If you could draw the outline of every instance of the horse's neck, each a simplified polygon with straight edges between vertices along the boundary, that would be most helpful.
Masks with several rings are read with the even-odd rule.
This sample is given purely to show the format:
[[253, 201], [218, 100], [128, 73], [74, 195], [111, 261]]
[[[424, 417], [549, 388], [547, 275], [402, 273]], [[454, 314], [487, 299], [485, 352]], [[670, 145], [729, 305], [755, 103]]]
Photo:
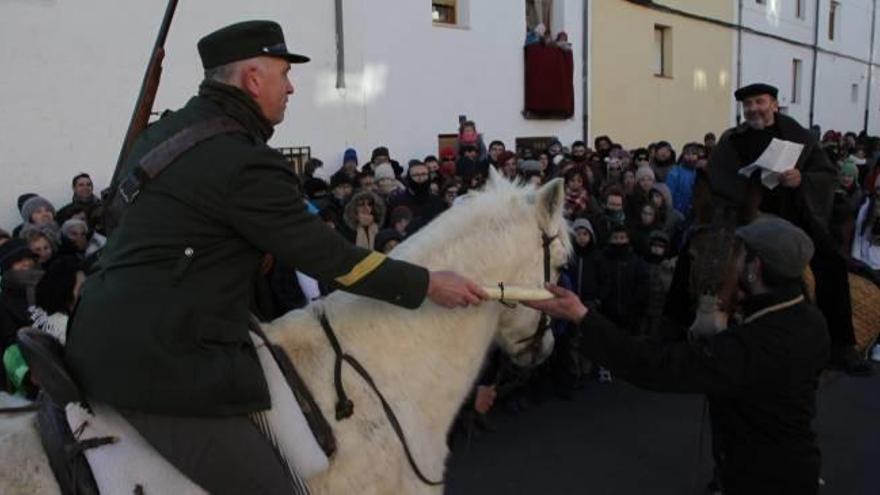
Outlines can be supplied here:
[[346, 296], [326, 300], [324, 309], [332, 321], [344, 349], [356, 357], [381, 384], [382, 391], [387, 397], [404, 399], [407, 407], [415, 411], [417, 416], [428, 418], [429, 427], [435, 433], [445, 433], [454, 418], [459, 406], [470, 391], [479, 372], [495, 332], [500, 308], [492, 302], [474, 308], [449, 310], [427, 303], [420, 310], [408, 310], [386, 306], [368, 318], [366, 306], [376, 307], [376, 302], [359, 300]]

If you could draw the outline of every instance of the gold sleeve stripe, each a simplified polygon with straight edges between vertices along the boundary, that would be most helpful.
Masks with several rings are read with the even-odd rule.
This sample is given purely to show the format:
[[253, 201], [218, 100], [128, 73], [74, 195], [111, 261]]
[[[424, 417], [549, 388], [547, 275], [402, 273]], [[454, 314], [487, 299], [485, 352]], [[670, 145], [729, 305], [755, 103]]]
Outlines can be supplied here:
[[358, 263], [346, 274], [335, 279], [341, 286], [350, 287], [372, 272], [385, 261], [386, 257], [378, 252], [372, 252]]

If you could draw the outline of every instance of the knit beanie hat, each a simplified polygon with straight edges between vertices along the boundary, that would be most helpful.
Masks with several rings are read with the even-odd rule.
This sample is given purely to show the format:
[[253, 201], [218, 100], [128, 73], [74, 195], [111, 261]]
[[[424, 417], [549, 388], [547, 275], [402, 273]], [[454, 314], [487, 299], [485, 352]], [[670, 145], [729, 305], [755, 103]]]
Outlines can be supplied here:
[[17, 200], [17, 206], [20, 213], [22, 209], [24, 204], [27, 200], [36, 196], [38, 195], [34, 193], [26, 193], [21, 195], [20, 195]]
[[383, 179], [396, 179], [393, 167], [388, 163], [383, 163], [377, 167], [374, 171], [374, 180], [378, 182]]
[[657, 180], [654, 171], [649, 167], [642, 166], [638, 168], [635, 173], [635, 177], [637, 182], [641, 180], [644, 177], [650, 176], [652, 179]]
[[80, 219], [76, 218], [72, 218], [67, 220], [63, 223], [61, 227], [61, 231], [64, 236], [69, 237], [70, 233], [77, 227], [82, 227], [86, 233], [88, 230], [88, 226], [86, 222]]
[[853, 178], [858, 178], [859, 173], [858, 168], [854, 161], [850, 159], [846, 159], [841, 165], [841, 174]]
[[344, 151], [343, 162], [343, 164], [350, 161], [357, 163], [358, 163], [358, 159], [357, 155], [356, 150], [352, 148], [349, 148]]
[[588, 219], [584, 218], [578, 218], [572, 223], [571, 227], [573, 231], [577, 231], [579, 229], [585, 229], [590, 232], [591, 236], [595, 238], [594, 230], [591, 223]]
[[24, 222], [30, 222], [31, 217], [36, 210], [41, 207], [45, 207], [52, 211], [53, 216], [56, 210], [53, 205], [43, 197], [35, 195], [24, 202], [20, 210]]

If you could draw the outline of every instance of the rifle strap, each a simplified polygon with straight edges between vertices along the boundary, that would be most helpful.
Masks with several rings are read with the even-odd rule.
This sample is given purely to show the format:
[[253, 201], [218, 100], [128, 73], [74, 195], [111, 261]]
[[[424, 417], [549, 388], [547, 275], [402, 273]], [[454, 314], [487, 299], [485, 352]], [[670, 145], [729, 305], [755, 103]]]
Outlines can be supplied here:
[[247, 132], [238, 122], [227, 116], [223, 116], [197, 123], [181, 130], [142, 156], [127, 177], [123, 180], [118, 189], [119, 194], [125, 203], [130, 205], [148, 183], [159, 175], [181, 155], [198, 144], [217, 135], [234, 132]]

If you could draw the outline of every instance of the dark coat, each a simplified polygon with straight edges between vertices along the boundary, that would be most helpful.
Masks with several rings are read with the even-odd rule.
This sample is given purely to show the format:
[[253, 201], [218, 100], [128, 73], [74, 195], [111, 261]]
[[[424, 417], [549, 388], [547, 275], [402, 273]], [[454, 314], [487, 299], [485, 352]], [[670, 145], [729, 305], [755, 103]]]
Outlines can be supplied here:
[[129, 165], [188, 125], [225, 114], [240, 122], [249, 132], [223, 134], [204, 141], [186, 152], [145, 188], [125, 213], [107, 245], [97, 270], [84, 285], [67, 344], [67, 362], [89, 398], [116, 406], [158, 414], [205, 416], [237, 415], [266, 409], [271, 405], [266, 383], [248, 332], [250, 292], [264, 252], [272, 254], [279, 262], [339, 288], [414, 309], [426, 298], [428, 270], [352, 246], [307, 210], [299, 181], [281, 155], [265, 144], [265, 127], [272, 131], [254, 102], [240, 90], [223, 85], [218, 94], [203, 92], [213, 83], [203, 83], [203, 90], [183, 108], [149, 127], [134, 145]]
[[646, 264], [629, 246], [623, 253], [612, 248], [616, 246], [609, 245], [604, 248], [599, 263], [598, 280], [600, 307], [603, 313], [619, 325], [634, 332], [638, 327], [648, 301], [648, 273]]
[[707, 170], [714, 200], [722, 206], [740, 208], [745, 202], [748, 179], [738, 173], [739, 169], [754, 162], [774, 137], [803, 144], [804, 148], [796, 165], [802, 175], [801, 186], [795, 189], [790, 189], [780, 185], [772, 190], [762, 187], [763, 197], [759, 210], [781, 216], [809, 232], [822, 228], [827, 229], [831, 216], [834, 192], [838, 183], [838, 172], [810, 132], [799, 125], [794, 119], [782, 114], [776, 114], [776, 125], [763, 131], [751, 130], [746, 123], [727, 130], [720, 139], [710, 158]]
[[[818, 490], [820, 455], [811, 423], [815, 415], [815, 401], [819, 375], [829, 357], [829, 339], [825, 321], [818, 309], [809, 303], [801, 303], [769, 313], [741, 326], [722, 332], [704, 344], [690, 343], [662, 344], [654, 340], [630, 337], [597, 312], [591, 311], [581, 323], [584, 352], [633, 384], [652, 390], [679, 393], [704, 393], [709, 396], [713, 426], [724, 461], [720, 467], [725, 494], [782, 493], [816, 494]], [[754, 298], [745, 305], [745, 314], [750, 315], [798, 296], [800, 289], [796, 287]]]
[[584, 303], [595, 302], [599, 299], [600, 292], [598, 282], [598, 274], [600, 267], [600, 251], [602, 250], [595, 245], [595, 239], [587, 247], [580, 247], [572, 240], [573, 250], [572, 256], [565, 268], [565, 272], [568, 276], [572, 286], [572, 290], [577, 294]]

